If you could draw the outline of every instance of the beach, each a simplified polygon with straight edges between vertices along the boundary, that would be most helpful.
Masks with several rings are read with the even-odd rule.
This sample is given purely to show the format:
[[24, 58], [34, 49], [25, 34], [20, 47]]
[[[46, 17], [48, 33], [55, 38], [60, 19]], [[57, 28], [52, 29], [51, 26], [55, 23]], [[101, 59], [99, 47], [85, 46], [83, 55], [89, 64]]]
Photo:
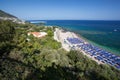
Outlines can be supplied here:
[[[118, 27], [119, 25], [118, 22], [116, 23], [116, 21], [108, 21], [108, 24], [107, 21], [82, 21], [76, 20], [78, 21], [71, 20], [73, 21], [66, 20], [68, 21], [61, 20], [57, 21], [52, 20], [54, 21], [47, 21], [46, 27], [47, 26], [55, 26], [56, 28], [54, 32], [54, 39], [59, 42], [61, 43], [63, 49], [67, 50], [65, 51], [75, 50], [79, 51], [85, 55], [89, 58], [90, 58], [95, 61], [99, 64], [107, 64], [116, 68], [120, 70], [120, 57], [118, 53], [119, 53], [119, 39], [120, 40], [118, 36], [119, 36], [119, 29], [118, 31], [114, 31], [113, 32], [114, 28]], [[110, 22], [112, 25], [116, 24], [118, 24], [116, 27], [114, 26], [110, 26]], [[116, 48], [116, 50], [114, 48], [113, 50], [113, 47]], [[118, 51], [116, 51], [117, 50], [118, 48]]]
[[[54, 34], [54, 39], [61, 43], [62, 44], [62, 48], [66, 50], [66, 51], [70, 51], [71, 49], [71, 47], [67, 44], [66, 44], [64, 40], [68, 38], [69, 37], [73, 38], [77, 38], [82, 39], [82, 38], [73, 32], [68, 31], [64, 31], [63, 29], [56, 28]], [[105, 64], [103, 63], [102, 62], [97, 60], [93, 57], [89, 55], [84, 51], [80, 49], [76, 48], [74, 49], [77, 50], [81, 52], [89, 58], [90, 58], [95, 61], [99, 64]], [[85, 44], [89, 43], [87, 42], [84, 40], [83, 40]]]
[[80, 35], [82, 35], [80, 36], [88, 42], [95, 45], [96, 46], [100, 47], [108, 51], [113, 53], [114, 54], [120, 55], [120, 45], [119, 40], [120, 42], [120, 37], [117, 36], [120, 36], [120, 21], [101, 21], [97, 20], [99, 21], [95, 20], [93, 21], [87, 20], [44, 20], [46, 21], [46, 25], [57, 26], [58, 26], [69, 31], [71, 31]]
[[118, 56], [107, 51], [106, 51], [103, 49], [99, 47], [97, 47], [83, 39], [83, 38], [74, 33], [75, 32], [66, 31], [60, 28], [56, 28], [54, 32], [54, 39], [62, 44], [62, 48], [66, 50], [66, 51], [75, 50], [79, 51], [83, 54], [87, 56], [89, 58], [93, 60], [99, 64], [107, 64], [116, 68], [120, 70], [120, 56]]

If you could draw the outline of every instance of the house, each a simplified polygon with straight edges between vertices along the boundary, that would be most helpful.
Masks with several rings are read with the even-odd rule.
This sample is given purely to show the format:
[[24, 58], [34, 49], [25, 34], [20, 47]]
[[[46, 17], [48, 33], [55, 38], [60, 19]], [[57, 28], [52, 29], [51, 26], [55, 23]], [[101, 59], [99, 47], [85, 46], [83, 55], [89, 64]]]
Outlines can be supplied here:
[[28, 32], [28, 36], [31, 35], [35, 36], [33, 37], [41, 38], [47, 35], [47, 33], [45, 32]]

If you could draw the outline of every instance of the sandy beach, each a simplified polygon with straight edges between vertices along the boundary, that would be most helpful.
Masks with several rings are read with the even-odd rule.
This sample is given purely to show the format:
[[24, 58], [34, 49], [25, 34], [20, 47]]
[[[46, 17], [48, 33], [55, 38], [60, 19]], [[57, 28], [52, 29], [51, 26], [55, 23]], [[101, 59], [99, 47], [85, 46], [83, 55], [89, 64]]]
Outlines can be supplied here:
[[[68, 31], [64, 31], [63, 29], [56, 28], [54, 32], [54, 39], [59, 42], [61, 42], [62, 46], [62, 48], [66, 50], [66, 51], [70, 51], [71, 49], [71, 47], [67, 44], [65, 43], [65, 39], [70, 38], [78, 38], [83, 40], [85, 44], [89, 43], [84, 40], [79, 36], [73, 32]], [[95, 61], [99, 64], [104, 64], [102, 62], [97, 60], [93, 57], [89, 55], [84, 51], [80, 49], [76, 48], [74, 49], [77, 50], [81, 52], [89, 58], [90, 58]]]

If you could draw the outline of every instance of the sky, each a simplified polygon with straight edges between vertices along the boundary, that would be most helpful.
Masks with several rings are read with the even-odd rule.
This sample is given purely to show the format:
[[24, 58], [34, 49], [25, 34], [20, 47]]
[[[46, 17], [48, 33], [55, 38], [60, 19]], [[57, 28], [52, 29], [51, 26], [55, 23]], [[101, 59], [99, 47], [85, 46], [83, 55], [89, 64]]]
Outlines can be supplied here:
[[4, 11], [14, 15], [21, 19], [28, 20], [60, 20], [120, 20], [120, 0], [0, 0], [0, 9]]

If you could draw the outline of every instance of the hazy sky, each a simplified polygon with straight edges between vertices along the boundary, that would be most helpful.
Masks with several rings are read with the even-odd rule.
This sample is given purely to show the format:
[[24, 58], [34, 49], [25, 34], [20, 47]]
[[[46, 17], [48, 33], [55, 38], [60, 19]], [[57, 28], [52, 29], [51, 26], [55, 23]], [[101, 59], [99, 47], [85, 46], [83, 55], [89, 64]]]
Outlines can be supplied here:
[[29, 19], [59, 19], [63, 19], [86, 20], [120, 20], [120, 0], [0, 0], [0, 9], [7, 12], [12, 14], [22, 19], [28, 20]]

